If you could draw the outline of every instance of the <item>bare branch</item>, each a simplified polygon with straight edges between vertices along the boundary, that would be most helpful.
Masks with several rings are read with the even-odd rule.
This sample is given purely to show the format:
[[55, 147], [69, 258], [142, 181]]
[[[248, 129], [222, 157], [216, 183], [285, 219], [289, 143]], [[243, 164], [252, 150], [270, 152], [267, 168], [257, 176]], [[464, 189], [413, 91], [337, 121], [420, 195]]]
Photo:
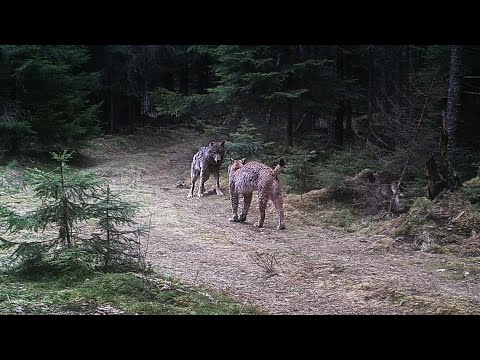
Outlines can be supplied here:
[[[408, 156], [396, 187], [393, 191], [393, 195], [389, 207], [388, 214], [391, 215], [391, 211], [394, 203], [397, 196], [398, 190], [400, 187], [402, 181], [405, 174], [411, 158], [413, 154], [410, 147], [408, 151]], [[427, 104], [431, 93], [436, 76], [438, 72], [439, 67], [437, 67], [429, 89], [422, 112], [414, 132], [412, 143], [415, 143], [416, 139], [418, 135], [418, 130], [422, 122]]]

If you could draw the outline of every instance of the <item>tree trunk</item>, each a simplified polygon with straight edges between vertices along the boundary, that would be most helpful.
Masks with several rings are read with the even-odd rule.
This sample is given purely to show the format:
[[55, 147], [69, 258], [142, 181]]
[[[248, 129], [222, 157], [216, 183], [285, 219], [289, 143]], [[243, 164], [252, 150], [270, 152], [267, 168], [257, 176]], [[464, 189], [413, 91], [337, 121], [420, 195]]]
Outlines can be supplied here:
[[447, 159], [447, 155], [448, 135], [448, 125], [445, 112], [444, 110], [442, 113], [442, 128], [440, 142], [440, 163], [442, 164], [446, 163]]
[[115, 131], [115, 112], [114, 114], [115, 107], [114, 84], [114, 78], [113, 59], [113, 55], [111, 52], [108, 56], [108, 64], [109, 70], [108, 68], [109, 94], [109, 127], [110, 133], [114, 133]]
[[366, 128], [367, 140], [371, 140], [371, 128], [372, 120], [373, 113], [372, 115], [373, 105], [373, 73], [374, 69], [373, 66], [374, 46], [370, 44], [369, 49], [369, 69], [368, 92], [368, 99], [367, 97], [368, 105], [368, 111], [366, 124]]
[[405, 82], [406, 80], [405, 89], [405, 118], [409, 121], [411, 120], [413, 115], [412, 108], [410, 92], [411, 92], [410, 85], [410, 47], [411, 46], [407, 45], [405, 51]]
[[197, 69], [197, 91], [199, 94], [203, 94], [205, 91], [204, 83], [205, 83], [204, 77], [205, 77], [204, 73], [204, 69], [202, 64], [198, 64]]
[[315, 117], [314, 113], [310, 112], [305, 112], [300, 123], [296, 130], [295, 129], [294, 133], [299, 130], [303, 131], [304, 132], [311, 132], [315, 127]]
[[305, 45], [300, 45], [298, 46], [299, 50], [299, 55], [298, 57], [301, 62], [306, 61], [304, 60], [308, 59], [307, 51], [307, 46]]
[[[335, 102], [335, 116], [330, 119], [329, 132], [329, 143], [334, 146], [343, 146], [343, 126], [345, 110], [344, 100], [344, 96], [342, 91], [337, 91]], [[336, 46], [333, 51], [335, 58], [335, 75], [336, 85], [340, 86], [342, 82], [344, 77], [343, 50], [340, 46]]]
[[438, 168], [433, 155], [430, 157], [426, 163], [427, 195], [430, 199], [434, 199], [445, 189], [455, 189], [462, 186], [460, 179], [454, 171], [448, 158], [448, 144], [449, 140], [447, 119], [445, 111], [441, 114], [443, 115], [442, 128], [440, 140], [440, 162]]
[[462, 186], [460, 179], [454, 170], [454, 166], [449, 158], [449, 147], [448, 147], [450, 140], [448, 130], [448, 121], [444, 110], [443, 114], [442, 129], [440, 143], [440, 172], [442, 179], [446, 182], [446, 186], [450, 189], [455, 189]]
[[447, 187], [445, 180], [441, 177], [439, 172], [433, 155], [427, 160], [426, 164], [427, 194], [428, 197], [433, 200]]
[[[345, 135], [349, 137], [353, 135], [352, 126], [352, 107], [350, 99], [345, 99]], [[350, 51], [346, 51], [344, 55], [345, 67], [345, 71], [346, 79], [350, 81], [352, 78], [352, 56]], [[349, 83], [347, 86], [347, 92], [351, 93], [351, 86]]]
[[205, 93], [207, 92], [206, 89], [208, 89], [210, 85], [209, 76], [210, 76], [208, 62], [205, 66], [205, 70], [204, 74], [205, 78]]
[[197, 81], [196, 85], [197, 91], [197, 93], [202, 94], [206, 93], [205, 89], [206, 87], [206, 67], [207, 69], [206, 61], [207, 61], [206, 57], [199, 54], [196, 54], [193, 59], [192, 62], [193, 67], [192, 70], [192, 77], [194, 73], [195, 74]]
[[454, 166], [458, 160], [458, 135], [460, 118], [461, 98], [461, 81], [462, 71], [463, 49], [463, 45], [451, 45], [451, 57], [449, 77], [449, 84], [447, 106], [448, 140], [447, 153], [447, 158], [451, 165]]
[[293, 104], [292, 100], [287, 100], [288, 113], [287, 114], [287, 138], [288, 146], [293, 147]]
[[140, 103], [140, 116], [142, 120], [142, 127], [143, 125], [143, 119], [145, 115], [148, 111], [148, 102], [147, 104], [148, 98], [148, 80], [146, 79], [144, 79], [142, 89], [142, 93]]
[[110, 89], [109, 94], [110, 95], [109, 98], [110, 98], [109, 103], [110, 107], [109, 112], [109, 125], [110, 133], [114, 133], [115, 131], [115, 124], [114, 107], [114, 103], [115, 99], [114, 94], [112, 89]]
[[399, 46], [398, 50], [398, 54], [396, 58], [396, 63], [397, 67], [396, 72], [396, 92], [395, 90], [396, 98], [396, 102], [399, 109], [399, 111], [404, 111], [403, 107], [402, 96], [402, 71], [403, 47]]
[[405, 82], [406, 80], [405, 88], [406, 86], [405, 97], [406, 104], [405, 115], [406, 121], [408, 121], [414, 117], [414, 112], [412, 92], [411, 81], [411, 74], [413, 74], [415, 67], [412, 62], [412, 59], [414, 50], [411, 46], [407, 45], [406, 50], [406, 65]]
[[188, 53], [185, 52], [185, 61], [183, 66], [181, 70], [180, 79], [180, 91], [184, 96], [188, 96], [189, 74]]
[[335, 121], [334, 132], [333, 137], [334, 135], [334, 145], [339, 146], [339, 147], [343, 146], [343, 123], [345, 110], [344, 112], [343, 102], [339, 102], [337, 107]]
[[169, 71], [165, 73], [163, 77], [164, 79], [164, 85], [166, 89], [173, 92], [175, 89], [175, 78], [173, 73]]
[[188, 68], [186, 65], [182, 70], [182, 72], [180, 76], [180, 91], [182, 95], [188, 96]]
[[417, 69], [417, 65], [418, 61], [417, 58], [418, 54], [417, 49], [413, 46], [408, 46], [409, 52], [408, 60], [409, 68], [409, 73], [415, 73]]
[[[287, 101], [287, 140], [288, 146], [293, 147], [293, 102], [290, 98]], [[287, 46], [287, 54], [286, 59], [289, 67], [294, 63], [295, 52], [295, 48], [292, 48], [292, 46]], [[289, 90], [293, 88], [293, 78], [292, 74], [288, 74], [287, 86]]]
[[133, 110], [133, 98], [130, 94], [128, 97], [128, 128], [131, 134], [132, 133], [134, 132]]
[[387, 49], [384, 45], [381, 49], [381, 59], [379, 68], [380, 72], [380, 104], [381, 112], [390, 113], [390, 108], [388, 100], [387, 79], [388, 72], [387, 69]]

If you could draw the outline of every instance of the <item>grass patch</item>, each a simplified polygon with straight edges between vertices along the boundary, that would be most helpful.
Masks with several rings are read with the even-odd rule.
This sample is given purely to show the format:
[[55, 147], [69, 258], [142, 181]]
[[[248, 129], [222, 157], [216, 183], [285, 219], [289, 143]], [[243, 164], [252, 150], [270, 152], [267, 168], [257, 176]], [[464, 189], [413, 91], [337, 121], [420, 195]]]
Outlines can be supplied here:
[[393, 231], [393, 235], [394, 237], [398, 237], [402, 236], [409, 235], [420, 225], [424, 222], [420, 219], [416, 218], [407, 218], [405, 222], [404, 222]]
[[52, 279], [42, 278], [33, 279], [11, 274], [0, 274], [0, 314], [56, 314], [60, 315], [73, 314], [131, 314], [188, 315], [259, 314], [259, 310], [251, 306], [245, 306], [234, 301], [222, 294], [208, 291], [190, 288], [179, 284], [172, 280], [159, 277], [152, 278], [154, 285], [150, 287], [150, 291], [145, 291], [144, 282], [136, 273], [97, 273], [82, 279], [74, 279], [63, 277]]
[[301, 200], [299, 196], [293, 195], [288, 196], [287, 210], [289, 210], [289, 216], [299, 218], [298, 220], [309, 225], [319, 225], [328, 226], [350, 233], [358, 231], [369, 226], [365, 221], [365, 217], [358, 210], [353, 207], [334, 200], [318, 204], [313, 203], [308, 199]]
[[427, 261], [425, 264], [426, 269], [433, 272], [438, 271], [444, 271], [451, 279], [456, 280], [464, 280], [468, 279], [472, 280], [476, 280], [480, 278], [480, 262], [476, 259], [467, 258], [463, 261], [456, 258], [449, 258], [449, 260], [443, 260], [442, 262], [434, 261]]
[[342, 228], [346, 230], [346, 231], [353, 230], [352, 228], [358, 217], [354, 209], [344, 206], [340, 206], [333, 204], [331, 204], [328, 210], [324, 211], [320, 218], [324, 224]]

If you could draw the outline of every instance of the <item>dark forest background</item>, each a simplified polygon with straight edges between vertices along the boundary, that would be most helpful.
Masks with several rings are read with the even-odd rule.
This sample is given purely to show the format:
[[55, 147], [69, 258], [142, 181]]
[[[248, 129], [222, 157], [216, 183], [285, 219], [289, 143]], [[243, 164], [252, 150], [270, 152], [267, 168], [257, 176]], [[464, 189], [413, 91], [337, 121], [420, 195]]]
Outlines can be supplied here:
[[[381, 170], [402, 181], [432, 180], [445, 183], [435, 190], [434, 183], [429, 191], [432, 198], [444, 187], [452, 187], [477, 175], [480, 161], [480, 123], [477, 117], [480, 104], [480, 46], [444, 45], [376, 45], [109, 45], [0, 45], [0, 157], [36, 155], [66, 149], [75, 150], [94, 137], [108, 133], [130, 133], [147, 130], [149, 126], [185, 126], [195, 128], [231, 142], [233, 155], [262, 158], [272, 154], [283, 154], [298, 165], [298, 161], [328, 163], [356, 171], [368, 166]], [[308, 178], [308, 171], [304, 171], [303, 181], [292, 181], [292, 188], [303, 191], [328, 185], [335, 180], [316, 177]], [[233, 151], [246, 142], [249, 133], [253, 136], [249, 153]]]

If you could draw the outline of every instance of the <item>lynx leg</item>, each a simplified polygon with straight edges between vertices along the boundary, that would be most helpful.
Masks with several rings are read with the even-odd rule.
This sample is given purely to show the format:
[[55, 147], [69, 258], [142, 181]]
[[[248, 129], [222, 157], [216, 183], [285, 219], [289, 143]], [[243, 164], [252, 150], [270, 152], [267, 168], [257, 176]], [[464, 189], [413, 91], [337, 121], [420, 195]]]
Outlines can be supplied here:
[[245, 222], [246, 220], [253, 196], [253, 193], [248, 193], [250, 194], [244, 194], [244, 202], [242, 212], [239, 219], [241, 223], [242, 222]]
[[255, 223], [255, 226], [262, 228], [264, 223], [265, 217], [265, 213], [267, 205], [268, 199], [268, 194], [265, 193], [265, 191], [263, 191], [259, 193], [259, 200], [258, 198], [259, 206], [259, 219], [257, 223]]
[[283, 199], [282, 194], [278, 194], [277, 193], [276, 198], [272, 199], [274, 203], [279, 219], [279, 223], [277, 227], [278, 230], [282, 230], [285, 229], [285, 219], [283, 207]]
[[239, 198], [238, 194], [231, 193], [232, 214], [232, 215], [229, 219], [230, 222], [237, 222], [239, 221], [238, 216], [238, 202]]

